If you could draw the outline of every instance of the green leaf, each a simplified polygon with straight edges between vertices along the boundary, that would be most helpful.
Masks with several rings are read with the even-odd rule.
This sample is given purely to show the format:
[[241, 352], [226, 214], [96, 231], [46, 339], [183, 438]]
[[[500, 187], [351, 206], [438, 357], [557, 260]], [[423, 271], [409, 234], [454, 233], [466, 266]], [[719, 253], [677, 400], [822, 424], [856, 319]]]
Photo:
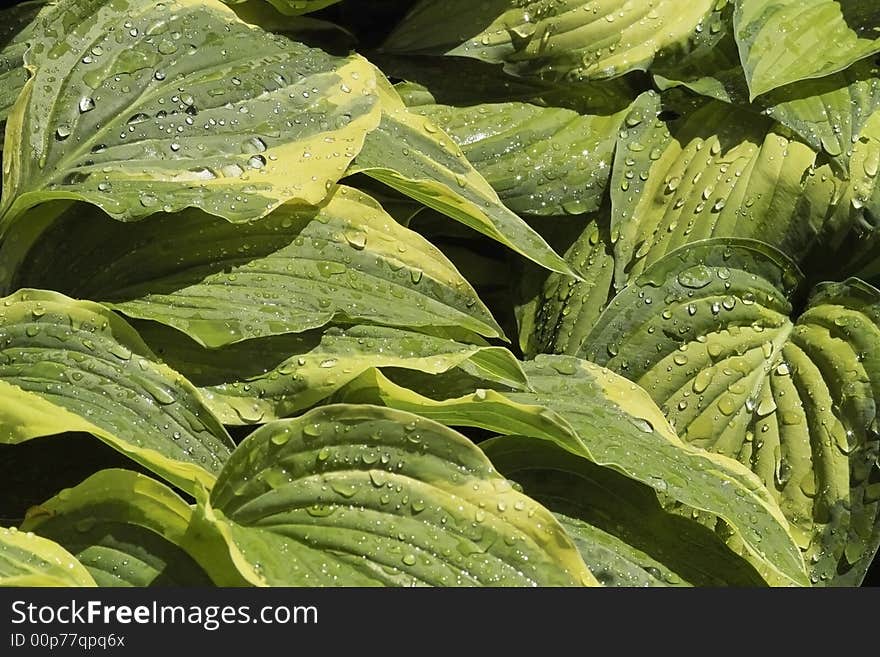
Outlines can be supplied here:
[[713, 528], [677, 511], [674, 504], [663, 503], [652, 489], [609, 468], [599, 466], [564, 449], [553, 442], [517, 436], [506, 436], [485, 441], [481, 446], [499, 471], [520, 484], [528, 495], [552, 510], [577, 546], [585, 562], [600, 582], [607, 586], [757, 586], [765, 584], [754, 568], [727, 547]]
[[350, 173], [362, 172], [479, 232], [484, 234], [548, 269], [571, 274], [569, 267], [533, 229], [503, 204], [491, 186], [473, 167], [464, 156], [459, 146], [432, 121], [408, 111], [390, 84], [380, 84], [383, 112], [379, 127], [368, 134], [361, 152], [350, 169]]
[[194, 387], [173, 370], [156, 362], [156, 357], [128, 324], [104, 307], [89, 302], [73, 300], [53, 291], [23, 290], [1, 300], [0, 333], [4, 337], [0, 354], [0, 441], [10, 444], [67, 431], [88, 432], [184, 490], [192, 491], [197, 483], [210, 487], [234, 445], [227, 433], [205, 406]]
[[681, 85], [701, 94], [726, 102], [745, 106], [751, 111], [769, 116], [793, 131], [817, 152], [825, 150], [843, 172], [847, 170], [853, 146], [869, 117], [880, 105], [880, 77], [877, 64], [870, 59], [863, 60], [835, 74], [820, 78], [803, 80], [769, 92], [757, 99], [749, 106], [747, 84], [740, 64], [732, 26], [718, 18], [718, 30], [697, 50], [678, 60], [669, 61], [653, 69], [658, 86], [663, 89]]
[[423, 0], [397, 28], [383, 47], [391, 52], [439, 53], [472, 57], [489, 62], [504, 62], [508, 71], [519, 75], [571, 80], [616, 78], [632, 70], [645, 70], [657, 54], [667, 48], [684, 45], [715, 5], [715, 0], [696, 0], [683, 5], [675, 0], [658, 0], [652, 3], [617, 0], [594, 2], [586, 0], [527, 0], [513, 3], [508, 0], [477, 2], [466, 0]]
[[80, 199], [97, 205], [116, 218], [130, 221], [158, 211], [197, 207], [235, 222], [260, 217], [288, 200], [317, 205], [361, 148], [365, 134], [376, 126], [380, 116], [373, 68], [360, 57], [337, 58], [247, 25], [217, 0], [171, 0], [160, 7], [153, 1], [62, 0], [36, 22], [25, 64], [33, 73], [7, 121], [1, 225], [3, 230], [28, 208], [50, 199]]
[[[411, 110], [428, 118], [443, 128], [462, 150], [465, 156], [495, 190], [506, 206], [517, 213], [537, 215], [578, 214], [598, 209], [606, 190], [617, 132], [623, 117], [622, 111], [609, 115], [584, 115], [557, 107], [542, 107], [525, 103], [502, 103], [459, 107], [436, 105], [420, 106]], [[572, 166], [573, 157], [578, 164]]]
[[267, 424], [248, 437], [230, 459], [209, 498], [198, 505], [200, 531], [209, 536], [222, 536], [240, 573], [253, 584], [299, 586], [341, 585], [487, 585], [494, 586], [551, 585], [574, 586], [596, 584], [560, 525], [548, 511], [520, 493], [495, 472], [483, 453], [465, 437], [437, 423], [403, 412], [371, 406], [335, 405], [316, 409], [299, 418]]
[[0, 528], [0, 586], [9, 587], [41, 586], [48, 587], [97, 586], [87, 570], [77, 559], [58, 544], [29, 532], [19, 532], [16, 528]]
[[725, 102], [749, 106], [748, 87], [740, 61], [733, 26], [733, 3], [722, 0], [722, 8], [715, 10], [707, 20], [703, 30], [695, 35], [689, 48], [662, 53], [654, 62], [650, 70], [657, 86], [661, 91], [678, 86], [685, 86], [696, 93]]
[[730, 548], [747, 560], [768, 583], [778, 585], [807, 584], [802, 561], [782, 513], [755, 475], [730, 458], [711, 454], [682, 442], [645, 391], [605, 369], [576, 358], [544, 355], [523, 364], [532, 391], [504, 393], [483, 389], [462, 397], [437, 401], [391, 383], [377, 372], [368, 372], [339, 392], [337, 399], [348, 402], [377, 403], [413, 412], [450, 425], [480, 427], [503, 435], [519, 435], [552, 442], [568, 452], [614, 470], [655, 490], [659, 495], [683, 505], [683, 511], [704, 519], [707, 525], [724, 527], [723, 538]]
[[[256, 0], [258, 2], [266, 1], [270, 4], [279, 12], [286, 15], [295, 16], [312, 12], [317, 11], [338, 2], [340, 0]], [[255, 1], [255, 0], [221, 0], [226, 3], [233, 6]]]
[[259, 222], [238, 226], [196, 210], [175, 214], [162, 214], [134, 224], [114, 222], [83, 206], [74, 206], [41, 237], [22, 262], [12, 287], [50, 287], [78, 297], [101, 301], [131, 317], [157, 321], [181, 330], [211, 348], [251, 338], [305, 331], [337, 320], [347, 322], [365, 321], [404, 327], [459, 327], [490, 337], [502, 336], [502, 331], [470, 285], [440, 251], [415, 232], [396, 223], [370, 196], [351, 188], [341, 187], [317, 210], [286, 204]]
[[[794, 139], [784, 129], [725, 103], [713, 101], [688, 101], [679, 96], [664, 97], [664, 103], [651, 91], [638, 98], [619, 138], [611, 184], [612, 206], [612, 238], [615, 242], [615, 284], [618, 289], [668, 252], [684, 244], [710, 237], [741, 237], [761, 239], [780, 248], [796, 261], [802, 260], [822, 240], [830, 239], [851, 221], [846, 203], [839, 204], [845, 186], [808, 146]], [[665, 113], [680, 115], [665, 122]]]
[[871, 3], [853, 2], [849, 0], [805, 0], [782, 2], [775, 0], [737, 0], [734, 21], [736, 39], [752, 99], [781, 86], [809, 78], [819, 78], [842, 70], [857, 61], [880, 51], [880, 10]]
[[31, 36], [33, 22], [39, 13], [47, 7], [45, 0], [38, 0], [31, 2], [24, 2], [0, 11], [0, 127], [5, 121], [9, 112], [17, 99], [28, 78], [28, 74], [24, 66], [24, 54], [27, 49], [27, 39]]
[[852, 164], [852, 181], [854, 193], [854, 203], [857, 207], [866, 209], [875, 219], [880, 218], [880, 189], [877, 178], [880, 173], [880, 109], [871, 114], [859, 138], [853, 147]]
[[880, 292], [857, 280], [818, 286], [802, 316], [793, 321], [791, 299], [800, 280], [793, 266], [771, 247], [751, 241], [711, 240], [681, 249], [660, 260], [614, 299], [585, 343], [582, 355], [625, 375], [650, 392], [685, 442], [738, 460], [753, 470], [778, 502], [804, 555], [814, 583], [863, 575], [877, 546], [880, 503], [876, 488], [878, 442], [876, 405], [880, 384]]
[[631, 81], [623, 77], [611, 80], [570, 82], [553, 82], [532, 78], [523, 78], [506, 74], [501, 65], [491, 64], [467, 57], [399, 55], [380, 53], [371, 58], [389, 77], [404, 80], [394, 86], [406, 105], [411, 108], [423, 105], [443, 104], [461, 107], [489, 103], [526, 102], [537, 106], [554, 107], [572, 110], [587, 115], [612, 115], [626, 108], [632, 102], [633, 90]]
[[603, 586], [612, 587], [645, 587], [686, 586], [676, 574], [638, 549], [633, 548], [614, 536], [582, 521], [557, 513], [553, 513], [574, 543], [585, 562]]
[[403, 368], [418, 371], [420, 378], [458, 368], [464, 368], [488, 381], [520, 388], [525, 386], [525, 376], [515, 358], [504, 348], [472, 345], [405, 330], [375, 326], [330, 327], [321, 330], [242, 342], [219, 349], [207, 350], [178, 333], [155, 324], [138, 325], [142, 336], [168, 364], [199, 386], [206, 404], [224, 424], [235, 425], [265, 422], [288, 416], [313, 406], [370, 368]]
[[101, 470], [73, 488], [65, 489], [49, 500], [32, 509], [21, 528], [57, 542], [74, 555], [86, 568], [99, 586], [204, 586], [212, 583], [198, 564], [179, 546], [187, 530], [192, 513], [190, 507], [167, 486], [149, 477], [126, 470]]
[[527, 358], [540, 353], [575, 353], [607, 304], [611, 296], [614, 271], [613, 249], [609, 233], [610, 213], [607, 203], [577, 234], [565, 254], [566, 260], [582, 275], [583, 281], [551, 271], [538, 286], [534, 284], [540, 280], [538, 272], [523, 276], [524, 288], [533, 285], [536, 289], [524, 291], [529, 298], [518, 309], [520, 345]]

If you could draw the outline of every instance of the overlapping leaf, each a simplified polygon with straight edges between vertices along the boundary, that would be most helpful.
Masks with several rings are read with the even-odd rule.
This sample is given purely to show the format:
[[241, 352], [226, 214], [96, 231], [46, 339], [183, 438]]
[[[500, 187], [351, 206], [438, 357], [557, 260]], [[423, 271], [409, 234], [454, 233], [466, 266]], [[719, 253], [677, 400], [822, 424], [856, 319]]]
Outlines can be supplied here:
[[27, 49], [27, 39], [31, 31], [32, 20], [47, 6], [44, 0], [38, 0], [31, 2], [23, 2], [4, 10], [0, 10], [0, 71], [0, 125], [4, 124], [7, 116], [28, 78], [28, 74], [24, 66], [24, 54]]
[[459, 327], [491, 337], [501, 336], [501, 330], [472, 288], [443, 254], [418, 234], [396, 223], [372, 198], [356, 190], [342, 186], [319, 210], [306, 210], [287, 204], [259, 222], [237, 226], [195, 210], [157, 216], [133, 225], [111, 221], [82, 206], [74, 206], [29, 252], [12, 286], [49, 287], [82, 298], [103, 301], [129, 316], [161, 322], [183, 331], [204, 345], [215, 347], [251, 338], [310, 330], [334, 320], [373, 322], [402, 327]]
[[831, 240], [850, 223], [848, 203], [840, 202], [845, 193], [845, 184], [834, 175], [829, 166], [817, 162], [817, 153], [779, 127], [732, 106], [714, 101], [692, 101], [674, 97], [665, 104], [652, 91], [638, 98], [619, 138], [612, 178], [612, 237], [615, 241], [615, 283], [618, 288], [674, 248], [703, 238], [733, 236], [760, 238], [778, 247], [797, 261], [802, 260], [820, 239]]
[[443, 128], [461, 148], [465, 156], [493, 187], [507, 207], [521, 214], [547, 215], [584, 213], [598, 209], [606, 189], [617, 131], [623, 117], [623, 111], [610, 115], [582, 115], [566, 109], [521, 103], [504, 103], [457, 108], [440, 105], [420, 106], [412, 110], [429, 118]]
[[[298, 15], [320, 10], [339, 1], [340, 0], [264, 0], [270, 4], [278, 11], [286, 15]], [[254, 0], [221, 0], [227, 4], [233, 5], [245, 3]]]
[[877, 547], [880, 504], [877, 459], [879, 449], [875, 400], [880, 389], [880, 292], [857, 280], [819, 286], [801, 317], [794, 319], [791, 299], [800, 280], [795, 268], [773, 248], [756, 242], [711, 240], [676, 251], [656, 263], [612, 302], [585, 343], [581, 354], [621, 373], [643, 386], [663, 408], [685, 442], [737, 459], [752, 469], [779, 503], [808, 562], [813, 582], [859, 582]]
[[485, 441], [480, 445], [500, 472], [522, 485], [526, 493], [552, 510], [574, 542], [591, 571], [605, 586], [758, 586], [765, 583], [751, 566], [728, 548], [713, 530], [690, 516], [676, 513], [674, 508], [664, 508], [651, 488], [610, 469], [573, 454], [552, 442], [516, 436], [506, 436]]
[[321, 401], [368, 369], [375, 368], [401, 368], [418, 371], [422, 378], [457, 368], [483, 381], [516, 388], [525, 387], [525, 377], [513, 356], [505, 348], [473, 345], [411, 331], [378, 326], [331, 327], [320, 330], [246, 341], [219, 349], [207, 350], [179, 333], [152, 324], [139, 324], [140, 333], [162, 358], [201, 389], [206, 404], [224, 424], [235, 425], [269, 421], [289, 416]]
[[517, 74], [569, 80], [614, 78], [633, 70], [644, 70], [660, 50], [685, 44], [715, 5], [715, 0], [697, 0], [684, 5], [674, 0], [657, 0], [651, 3], [635, 0], [542, 0], [473, 2], [466, 0], [423, 0], [397, 28], [385, 45], [386, 49], [397, 52], [434, 53], [467, 56], [490, 62], [504, 62], [508, 70]]
[[569, 267], [538, 233], [503, 204], [489, 183], [476, 171], [463, 154], [459, 146], [431, 120], [408, 111], [394, 89], [388, 83], [380, 86], [383, 112], [379, 127], [368, 134], [361, 152], [350, 169], [351, 173], [363, 172], [432, 208], [484, 234], [550, 270], [571, 274]]
[[537, 285], [538, 274], [523, 277], [523, 291], [527, 298], [518, 309], [520, 347], [529, 358], [539, 353], [574, 353], [605, 307], [611, 295], [614, 272], [614, 259], [609, 229], [610, 215], [607, 203], [600, 212], [595, 214], [578, 233], [565, 254], [566, 258], [581, 275], [583, 280], [552, 272]]
[[880, 8], [869, 2], [853, 2], [849, 0], [805, 0], [782, 2], [774, 0], [736, 0], [734, 19], [736, 39], [752, 98], [790, 83], [809, 78], [817, 78], [838, 72], [857, 61], [880, 51]]
[[467, 438], [439, 424], [408, 413], [371, 406], [334, 405], [316, 409], [299, 418], [270, 423], [248, 436], [228, 463], [210, 497], [199, 504], [199, 531], [209, 540], [223, 539], [239, 572], [251, 583], [261, 585], [491, 585], [495, 586], [552, 585], [578, 586], [596, 583], [563, 530], [548, 511], [520, 493], [494, 471], [488, 460]]
[[4, 229], [28, 207], [57, 198], [88, 200], [119, 219], [135, 219], [162, 210], [169, 212], [193, 206], [234, 221], [260, 217], [287, 200], [315, 204], [321, 201], [360, 149], [366, 133], [377, 125], [380, 116], [373, 68], [359, 57], [338, 58], [247, 25], [217, 0], [157, 3], [146, 0], [61, 0], [34, 23], [25, 60], [33, 74], [8, 118], [1, 221]]
[[523, 365], [532, 391], [503, 393], [483, 388], [459, 398], [435, 400], [394, 384], [377, 372], [368, 372], [340, 391], [338, 399], [351, 402], [379, 403], [416, 413], [450, 425], [479, 427], [504, 435], [518, 435], [551, 442], [575, 456], [612, 469], [648, 487], [714, 528], [720, 519], [726, 544], [753, 566], [768, 583], [779, 585], [803, 584], [807, 582], [799, 552], [789, 533], [781, 511], [753, 474], [735, 461], [686, 445], [678, 437], [645, 391], [607, 370], [577, 358], [558, 356], [542, 356]]
[[173, 370], [161, 364], [129, 325], [105, 308], [94, 303], [72, 300], [56, 292], [23, 290], [3, 299], [0, 308], [0, 441], [13, 444], [37, 437], [72, 431], [90, 432], [111, 446], [185, 490], [193, 490], [196, 481], [209, 487], [234, 446], [227, 433], [205, 406], [194, 387]]
[[30, 532], [20, 532], [15, 528], [0, 528], [0, 586], [41, 586], [48, 587], [97, 586], [90, 574], [76, 558], [53, 541], [37, 536]]
[[695, 92], [723, 101], [740, 105], [756, 113], [761, 112], [789, 128], [816, 151], [826, 151], [846, 172], [853, 147], [869, 117], [880, 106], [880, 84], [877, 64], [869, 57], [837, 73], [820, 78], [803, 80], [765, 93], [749, 106], [747, 82], [740, 64], [732, 25], [726, 15], [716, 19], [717, 29], [707, 31], [699, 48], [684, 57], [671, 58], [652, 69], [661, 90], [682, 84]]
[[32, 531], [59, 544], [76, 556], [99, 586], [204, 586], [210, 584], [208, 577], [192, 557], [180, 547], [189, 525], [191, 508], [171, 490], [152, 478], [127, 470], [102, 470], [73, 488], [62, 490], [53, 498], [32, 509], [21, 527], [21, 531]]

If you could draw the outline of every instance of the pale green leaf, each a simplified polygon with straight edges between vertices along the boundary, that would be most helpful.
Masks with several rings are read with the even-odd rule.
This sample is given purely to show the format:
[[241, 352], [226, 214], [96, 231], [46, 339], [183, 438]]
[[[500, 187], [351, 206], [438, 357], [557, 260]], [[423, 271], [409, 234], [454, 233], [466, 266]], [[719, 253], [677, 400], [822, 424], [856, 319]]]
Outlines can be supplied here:
[[609, 232], [610, 214], [607, 202], [601, 211], [591, 217], [576, 234], [564, 257], [581, 274], [583, 281], [551, 271], [541, 282], [537, 271], [523, 277], [523, 287], [534, 287], [525, 291], [529, 298], [517, 308], [521, 348], [528, 358], [540, 353], [574, 353], [605, 307], [611, 295], [614, 270], [613, 249]]
[[0, 127], [4, 124], [9, 112], [17, 99], [28, 78], [28, 74], [24, 66], [24, 54], [27, 49], [27, 40], [31, 34], [33, 21], [47, 6], [45, 0], [37, 0], [32, 2], [23, 2], [0, 11]]
[[89, 572], [76, 558], [55, 542], [30, 533], [21, 532], [14, 528], [0, 528], [0, 586], [9, 587], [32, 587], [36, 586], [49, 587], [94, 587], [96, 584]]
[[736, 39], [752, 99], [773, 89], [804, 79], [822, 77], [842, 70], [857, 61], [880, 51], [880, 8], [873, 3], [847, 0], [736, 0], [734, 22]]
[[832, 581], [839, 576], [861, 577], [876, 548], [880, 502], [876, 489], [878, 439], [875, 401], [880, 391], [880, 292], [857, 280], [819, 286], [801, 317], [794, 319], [791, 301], [800, 280], [782, 254], [758, 242], [711, 240], [680, 249], [660, 260], [614, 299], [585, 343], [582, 355], [625, 375], [651, 393], [686, 443], [737, 459], [753, 470], [778, 502], [805, 557], [814, 583]]
[[665, 508], [652, 489], [609, 468], [599, 466], [566, 450], [550, 441], [516, 436], [506, 436], [485, 441], [480, 445], [500, 472], [519, 483], [528, 495], [551, 509], [572, 538], [591, 571], [605, 586], [755, 586], [766, 585], [753, 567], [727, 547], [715, 530], [687, 514], [677, 513], [673, 504]]
[[53, 291], [23, 290], [0, 300], [0, 333], [4, 337], [0, 351], [0, 440], [10, 445], [37, 437], [72, 431], [88, 432], [181, 488], [192, 492], [197, 482], [210, 487], [234, 444], [224, 429], [202, 402], [196, 389], [178, 373], [161, 364], [132, 328], [108, 309], [90, 302], [75, 301]]
[[534, 439], [549, 440], [574, 455], [615, 470], [655, 490], [664, 499], [676, 502], [714, 528], [720, 520], [726, 544], [750, 563], [768, 583], [778, 585], [806, 584], [803, 562], [781, 512], [754, 474], [730, 458], [714, 455], [682, 442], [645, 391], [603, 368], [576, 358], [544, 355], [523, 364], [531, 391], [502, 393], [481, 388], [466, 396], [438, 401], [393, 384], [377, 372], [368, 372], [339, 392], [338, 399], [349, 402], [378, 403], [419, 414], [450, 425], [479, 427], [503, 435], [521, 435]]
[[549, 246], [539, 234], [503, 204], [491, 186], [470, 164], [457, 144], [431, 120], [408, 111], [394, 89], [388, 83], [380, 85], [383, 107], [382, 118], [378, 127], [367, 135], [363, 148], [350, 169], [351, 173], [362, 172], [487, 236], [550, 270], [572, 274], [566, 262]]
[[21, 527], [21, 531], [32, 531], [59, 544], [72, 553], [89, 572], [99, 586], [206, 586], [212, 583], [198, 564], [180, 547], [189, 525], [191, 509], [181, 498], [165, 485], [149, 477], [126, 470], [101, 470], [73, 488], [65, 489], [49, 500], [31, 509]]
[[226, 3], [233, 6], [247, 3], [260, 2], [267, 2], [279, 12], [285, 15], [295, 16], [312, 12], [317, 11], [338, 2], [340, 0], [221, 0]]
[[211, 495], [198, 506], [199, 531], [212, 541], [219, 535], [226, 542], [233, 561], [245, 579], [256, 585], [318, 586], [325, 585], [570, 586], [597, 584], [563, 530], [548, 511], [520, 493], [495, 472], [483, 453], [461, 434], [439, 424], [408, 413], [373, 406], [335, 405], [316, 409], [299, 418], [275, 422], [258, 429], [242, 443], [224, 469]]
[[141, 323], [138, 327], [142, 336], [163, 360], [199, 387], [206, 404], [224, 424], [235, 425], [265, 422], [288, 416], [313, 406], [370, 368], [401, 368], [415, 371], [429, 386], [433, 375], [459, 368], [487, 382], [518, 388], [525, 387], [525, 376], [515, 358], [504, 348], [466, 344], [449, 339], [394, 328], [375, 326], [330, 327], [320, 330], [246, 341], [218, 349], [205, 349], [181, 334], [154, 324]]
[[45, 287], [101, 302], [132, 317], [157, 321], [177, 328], [210, 348], [247, 339], [308, 330], [335, 320], [352, 322], [363, 321], [403, 327], [460, 327], [492, 338], [503, 332], [471, 286], [439, 250], [416, 233], [395, 222], [372, 198], [354, 189], [341, 186], [321, 208], [308, 209], [286, 204], [259, 222], [238, 226], [196, 210], [158, 215], [132, 225], [115, 222], [84, 205], [74, 206], [44, 234], [23, 260], [11, 287]]
[[[846, 172], [853, 147], [870, 115], [880, 106], [880, 77], [877, 64], [870, 59], [865, 59], [837, 73], [821, 78], [803, 80], [769, 92], [754, 100], [748, 109], [771, 117], [793, 131], [816, 151], [826, 151]], [[701, 47], [681, 59], [665, 62], [652, 70], [661, 89], [682, 85], [698, 93], [729, 103], [748, 105], [748, 90], [733, 35], [733, 28], [728, 21], [720, 18], [716, 35], [709, 35]]]
[[427, 117], [443, 128], [462, 150], [466, 157], [494, 189], [507, 207], [520, 214], [544, 215], [577, 214], [598, 210], [606, 190], [617, 132], [623, 117], [623, 111], [608, 115], [582, 115], [567, 109], [512, 102], [459, 107], [440, 105], [417, 106], [412, 111]]
[[260, 217], [286, 201], [315, 204], [321, 201], [360, 149], [366, 133], [375, 127], [380, 117], [373, 67], [357, 56], [339, 59], [248, 25], [217, 0], [171, 0], [160, 6], [151, 1], [60, 0], [35, 23], [25, 64], [34, 73], [9, 116], [6, 138], [2, 211], [3, 230], [28, 208], [49, 199], [78, 199], [94, 203], [116, 218], [130, 221], [161, 210], [169, 212], [194, 206], [236, 222]]
[[618, 77], [632, 70], [645, 70], [660, 51], [684, 45], [697, 30], [715, 5], [715, 0], [697, 0], [683, 4], [677, 0], [657, 0], [649, 4], [643, 0], [526, 0], [519, 2], [500, 0], [477, 2], [466, 0], [423, 0], [395, 30], [384, 46], [388, 51], [468, 56], [489, 62], [504, 62], [508, 71], [521, 75], [572, 81]]
[[[631, 278], [670, 251], [682, 245], [705, 238], [734, 236], [761, 239], [783, 250], [797, 261], [802, 261], [819, 242], [831, 239], [851, 221], [846, 202], [840, 203], [846, 185], [829, 168], [817, 161], [817, 153], [774, 124], [728, 104], [710, 100], [689, 100], [677, 95], [663, 97], [663, 105], [658, 95], [650, 91], [638, 99], [619, 137], [612, 178], [612, 237], [615, 241], [615, 285], [619, 289]], [[665, 113], [676, 113], [665, 121]]]

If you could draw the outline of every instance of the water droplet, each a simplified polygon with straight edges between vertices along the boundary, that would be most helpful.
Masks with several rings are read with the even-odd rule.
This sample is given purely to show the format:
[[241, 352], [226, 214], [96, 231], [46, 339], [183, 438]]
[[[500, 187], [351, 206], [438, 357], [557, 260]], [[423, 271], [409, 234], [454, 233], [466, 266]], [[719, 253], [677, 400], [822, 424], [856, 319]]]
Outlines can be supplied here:
[[693, 385], [694, 392], [699, 393], [697, 394], [704, 392], [708, 387], [714, 377], [714, 372], [712, 368], [703, 370], [698, 373], [694, 380]]
[[241, 153], [251, 155], [261, 153], [267, 150], [267, 144], [259, 137], [253, 136], [243, 141], [241, 145]]
[[345, 232], [345, 239], [351, 247], [361, 251], [366, 247], [367, 237], [365, 232], [350, 230]]
[[95, 104], [94, 100], [90, 97], [82, 97], [79, 102], [79, 109], [80, 113], [85, 113], [90, 111], [95, 108]]
[[139, 197], [139, 201], [142, 206], [147, 208], [156, 206], [159, 202], [158, 197], [151, 193], [142, 193]]
[[642, 418], [631, 418], [630, 420], [633, 425], [641, 431], [645, 433], [654, 433], [654, 427], [650, 421], [646, 419]]
[[682, 286], [693, 289], [699, 289], [704, 287], [710, 283], [713, 277], [710, 269], [704, 265], [696, 265], [681, 272], [677, 277], [678, 281]]
[[74, 523], [74, 527], [76, 531], [84, 533], [89, 531], [94, 528], [97, 523], [97, 519], [92, 517], [88, 517], [79, 520]]
[[290, 436], [290, 432], [286, 430], [280, 430], [276, 433], [271, 436], [270, 441], [273, 445], [281, 446], [289, 442]]

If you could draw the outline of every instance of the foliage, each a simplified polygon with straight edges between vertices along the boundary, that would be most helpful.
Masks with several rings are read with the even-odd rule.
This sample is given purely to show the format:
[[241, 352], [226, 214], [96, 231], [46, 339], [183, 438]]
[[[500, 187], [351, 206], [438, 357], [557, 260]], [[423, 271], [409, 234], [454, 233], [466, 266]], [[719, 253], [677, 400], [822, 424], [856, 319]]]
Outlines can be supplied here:
[[3, 479], [0, 583], [15, 586], [373, 586], [852, 586], [861, 584], [880, 545], [880, 244], [880, 10], [842, 0], [654, 0], [376, 0], [35, 0], [0, 11], [0, 120], [5, 126], [0, 224], [0, 467]]

